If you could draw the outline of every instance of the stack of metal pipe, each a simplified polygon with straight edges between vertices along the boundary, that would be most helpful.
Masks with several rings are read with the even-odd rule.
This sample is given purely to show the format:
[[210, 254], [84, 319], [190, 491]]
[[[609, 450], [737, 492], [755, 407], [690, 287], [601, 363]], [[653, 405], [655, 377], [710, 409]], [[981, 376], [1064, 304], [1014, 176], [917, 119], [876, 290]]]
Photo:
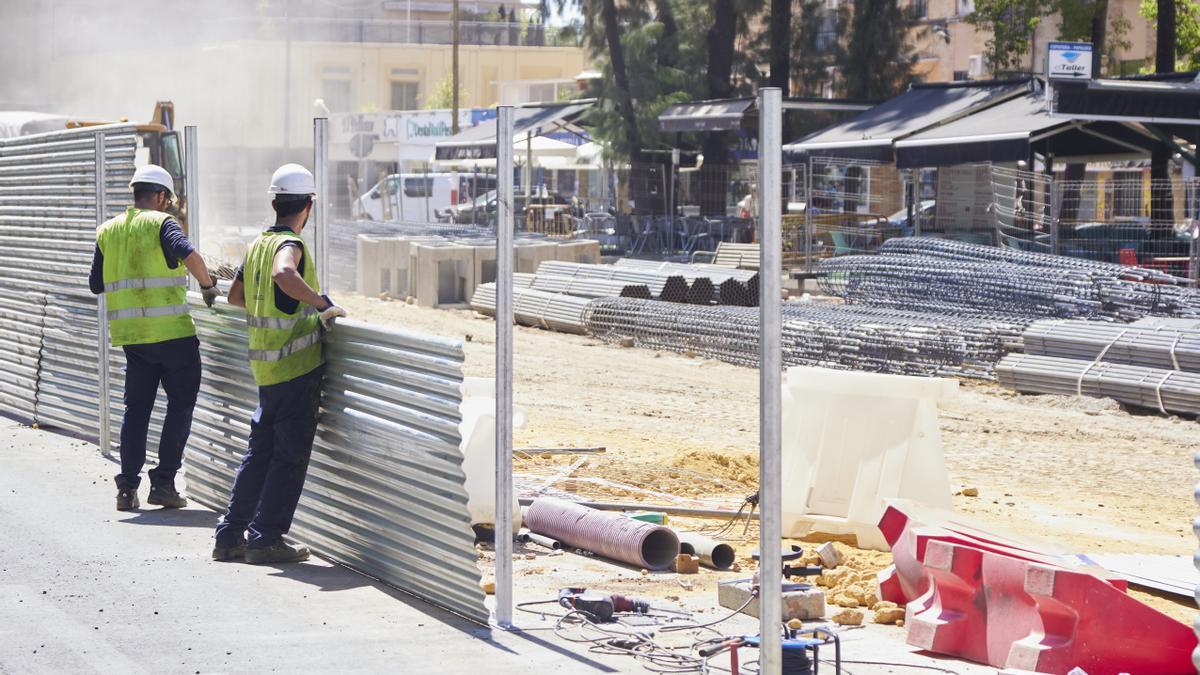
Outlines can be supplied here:
[[997, 365], [999, 383], [1019, 391], [1029, 393], [1110, 397], [1129, 405], [1170, 413], [1193, 415], [1200, 413], [1200, 328], [1188, 326], [1154, 325], [1115, 325], [1095, 322], [1058, 320], [1034, 322], [1023, 335], [1024, 354], [1010, 354]]
[[1045, 320], [1032, 323], [1022, 336], [1025, 354], [1092, 361], [1099, 358], [1104, 361], [1160, 369], [1200, 372], [1200, 330], [1189, 330], [1122, 325], [1076, 320]]
[[996, 367], [999, 384], [1021, 392], [1072, 396], [1077, 395], [1112, 398], [1130, 406], [1183, 415], [1200, 415], [1200, 373], [1150, 368], [1103, 361], [1099, 362], [1024, 354], [1009, 354]]
[[655, 299], [669, 302], [686, 303], [689, 285], [684, 275], [627, 267], [557, 261], [545, 261], [540, 264], [537, 273], [555, 276], [599, 278], [646, 285]]
[[1008, 262], [983, 262], [934, 256], [885, 254], [846, 256], [823, 260], [819, 269], [826, 274], [818, 280], [821, 290], [855, 304], [985, 317], [1084, 318], [1130, 321], [1150, 315], [1169, 316], [1200, 316], [1200, 297], [1195, 290], [1171, 285], [1127, 281], [1106, 273], [1066, 268], [1032, 266]]
[[1188, 285], [1186, 279], [1170, 275], [1160, 270], [1120, 265], [1114, 263], [1021, 250], [1008, 247], [997, 247], [929, 237], [904, 237], [889, 239], [878, 248], [879, 254], [920, 255], [939, 257], [954, 260], [989, 262], [1002, 262], [1028, 266], [1078, 270], [1097, 273], [1121, 279], [1178, 285]]
[[[990, 378], [995, 363], [1018, 343], [1026, 322], [970, 319], [948, 315], [819, 303], [784, 303], [783, 363], [916, 375], [955, 375]], [[753, 367], [758, 365], [759, 312], [752, 308], [723, 306], [693, 306], [629, 299], [611, 298], [592, 301], [583, 321], [589, 334], [608, 341], [632, 339], [640, 346], [695, 355]]]
[[[541, 291], [525, 288], [514, 287], [513, 298], [514, 319], [518, 324], [539, 327], [560, 332], [582, 334], [586, 332], [584, 325], [584, 314], [590, 300], [589, 298]], [[470, 301], [471, 307], [482, 314], [495, 317], [496, 308], [496, 283], [486, 283], [478, 286]]]
[[[758, 306], [758, 275], [757, 271], [730, 268], [709, 264], [687, 264], [623, 258], [616, 261], [615, 266], [652, 270], [683, 276], [694, 287], [699, 279], [705, 279], [712, 284], [714, 291], [712, 302], [745, 306]], [[703, 297], [701, 291], [690, 289], [689, 302], [693, 304], [708, 304], [699, 300]]]
[[650, 289], [645, 285], [597, 278], [560, 276], [545, 274], [514, 273], [513, 278], [515, 288], [528, 288], [549, 293], [559, 293], [588, 298], [613, 297], [626, 297], [651, 299]]

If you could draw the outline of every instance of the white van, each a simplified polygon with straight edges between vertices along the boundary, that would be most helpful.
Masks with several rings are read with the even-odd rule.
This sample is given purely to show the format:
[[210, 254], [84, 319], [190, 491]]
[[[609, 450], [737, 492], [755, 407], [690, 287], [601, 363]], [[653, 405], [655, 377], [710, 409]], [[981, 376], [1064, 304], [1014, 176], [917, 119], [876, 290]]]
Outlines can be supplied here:
[[475, 197], [496, 188], [495, 176], [488, 175], [444, 172], [446, 173], [416, 173], [392, 174], [383, 179], [355, 201], [354, 210], [358, 217], [370, 220], [436, 222], [460, 203], [469, 202]]

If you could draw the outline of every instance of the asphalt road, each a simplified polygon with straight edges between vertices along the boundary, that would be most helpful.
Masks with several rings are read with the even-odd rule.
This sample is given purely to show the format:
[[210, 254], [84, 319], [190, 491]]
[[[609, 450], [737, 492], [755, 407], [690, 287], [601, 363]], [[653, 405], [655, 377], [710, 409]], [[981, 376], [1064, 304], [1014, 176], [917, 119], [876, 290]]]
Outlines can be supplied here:
[[116, 464], [102, 457], [94, 445], [0, 420], [0, 673], [259, 673], [263, 672], [536, 673], [643, 672], [631, 660], [610, 659], [607, 666], [544, 638], [549, 634], [492, 631], [449, 614], [346, 569], [318, 560], [292, 565], [258, 566], [210, 561], [215, 513], [199, 507], [168, 511], [143, 505], [149, 482], [143, 479], [140, 512], [124, 513], [114, 510]]

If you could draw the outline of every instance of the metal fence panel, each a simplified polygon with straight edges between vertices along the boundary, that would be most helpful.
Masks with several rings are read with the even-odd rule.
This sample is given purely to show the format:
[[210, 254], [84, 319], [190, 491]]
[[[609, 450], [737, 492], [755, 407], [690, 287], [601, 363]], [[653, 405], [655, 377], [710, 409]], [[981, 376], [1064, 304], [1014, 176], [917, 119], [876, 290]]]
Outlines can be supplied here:
[[[467, 511], [459, 433], [463, 353], [461, 343], [345, 322], [326, 338], [328, 365], [322, 412], [306, 486], [292, 531], [326, 556], [472, 620], [488, 621]], [[95, 240], [94, 136], [105, 132], [109, 216], [127, 207], [136, 138], [129, 127], [116, 125], [0, 140], [0, 291], [7, 297], [0, 319], [0, 411], [94, 440], [99, 426], [97, 301], [85, 284]], [[248, 367], [243, 313], [223, 303], [209, 311], [195, 293], [189, 296], [201, 343], [203, 374], [184, 470], [190, 496], [210, 507], [223, 510], [244, 451], [257, 395]], [[112, 377], [110, 416], [115, 429], [121, 423], [124, 350], [108, 348]], [[166, 408], [161, 394], [151, 420], [147, 449], [154, 451]]]

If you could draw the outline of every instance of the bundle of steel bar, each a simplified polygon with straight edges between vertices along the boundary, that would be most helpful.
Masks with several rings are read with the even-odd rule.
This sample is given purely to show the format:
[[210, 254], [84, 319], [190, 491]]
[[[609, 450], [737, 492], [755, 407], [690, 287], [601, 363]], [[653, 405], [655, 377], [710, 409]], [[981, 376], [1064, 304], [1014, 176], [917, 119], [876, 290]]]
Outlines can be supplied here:
[[1159, 270], [1121, 265], [1113, 263], [1020, 250], [1008, 247], [999, 247], [962, 242], [938, 238], [905, 237], [889, 239], [878, 248], [880, 254], [924, 255], [964, 261], [1003, 262], [1035, 267], [1045, 267], [1086, 271], [1134, 281], [1146, 281], [1179, 285], [1188, 285], [1188, 280], [1168, 274]]
[[[561, 332], [585, 334], [583, 316], [590, 298], [541, 291], [525, 288], [514, 288], [513, 303], [515, 320], [518, 324], [539, 327]], [[470, 301], [471, 307], [482, 314], [494, 317], [496, 304], [496, 283], [487, 283], [478, 286]]]
[[671, 302], [682, 303], [687, 302], [689, 287], [687, 280], [682, 275], [610, 265], [591, 264], [560, 261], [545, 261], [540, 264], [537, 270], [538, 274], [558, 276], [599, 278], [646, 285], [655, 299]]
[[1192, 330], [1147, 327], [1076, 320], [1045, 320], [1032, 323], [1022, 336], [1025, 354], [1091, 361], [1096, 360], [1158, 369], [1200, 372], [1200, 329]]
[[1150, 368], [1110, 362], [1061, 358], [1026, 354], [1010, 354], [997, 364], [996, 372], [999, 383], [1020, 392], [1074, 396], [1079, 395], [1112, 398], [1130, 406], [1160, 411], [1164, 414], [1200, 415], [1200, 373]]
[[986, 317], [1071, 318], [1089, 318], [1130, 321], [1149, 315], [1172, 316], [1200, 316], [1200, 295], [1196, 290], [1170, 285], [1128, 281], [1107, 273], [1075, 269], [1033, 266], [1008, 262], [990, 262], [921, 255], [884, 254], [844, 256], [822, 260], [819, 270], [825, 274], [817, 281], [823, 291], [855, 304]]
[[613, 297], [625, 297], [651, 299], [650, 289], [644, 284], [638, 284], [621, 281], [584, 277], [575, 277], [539, 274], [514, 273], [513, 278], [514, 288], [528, 288], [549, 293], [559, 293], [588, 298]]
[[[1018, 344], [1026, 322], [967, 318], [951, 315], [818, 303], [784, 303], [783, 363], [916, 375], [958, 375], [990, 379], [994, 363]], [[639, 346], [696, 355], [754, 367], [758, 365], [759, 313], [753, 308], [721, 306], [701, 307], [631, 299], [611, 298], [591, 301], [584, 315], [584, 325], [588, 333], [608, 341], [633, 339]]]
[[745, 306], [758, 306], [758, 273], [752, 270], [734, 269], [708, 264], [687, 264], [623, 258], [616, 261], [615, 266], [650, 270], [683, 276], [693, 286], [689, 291], [689, 304], [708, 304], [702, 300], [704, 292], [695, 288], [698, 281], [706, 280], [714, 287], [713, 303]]

